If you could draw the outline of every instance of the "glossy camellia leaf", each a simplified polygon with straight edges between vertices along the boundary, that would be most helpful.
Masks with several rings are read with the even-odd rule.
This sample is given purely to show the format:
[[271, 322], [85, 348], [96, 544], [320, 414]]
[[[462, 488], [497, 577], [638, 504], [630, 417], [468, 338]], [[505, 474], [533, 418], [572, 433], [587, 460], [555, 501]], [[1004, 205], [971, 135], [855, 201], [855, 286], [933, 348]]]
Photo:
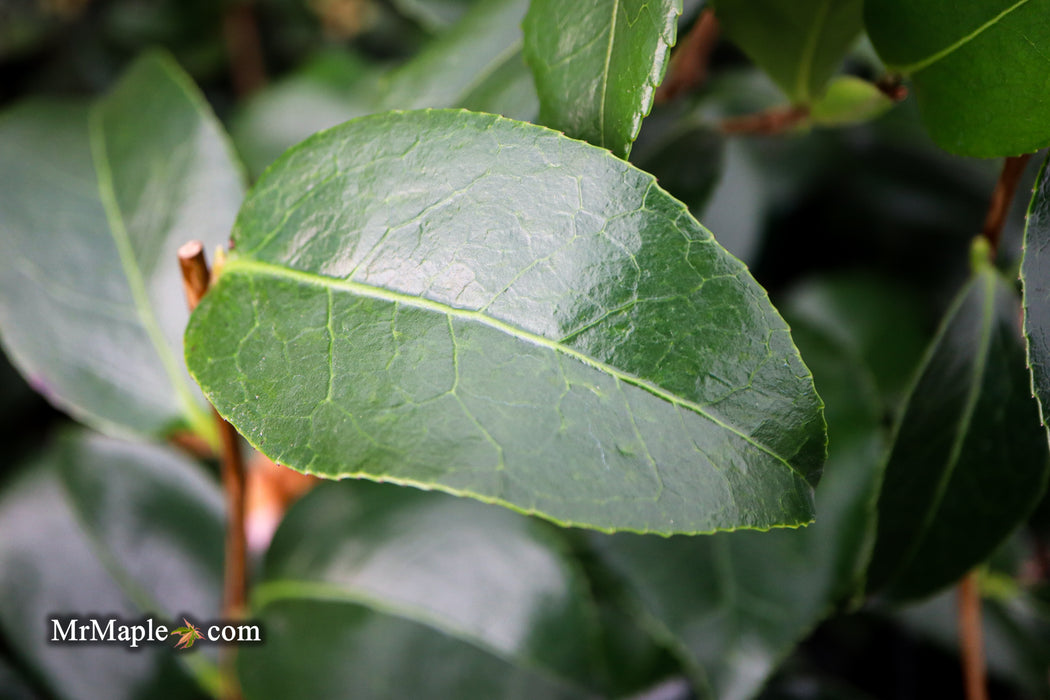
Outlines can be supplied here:
[[862, 0], [717, 0], [714, 4], [716, 14], [726, 35], [746, 53], [780, 88], [794, 103], [807, 104], [821, 96], [828, 81], [837, 70], [847, 51], [862, 30]]
[[409, 62], [385, 76], [381, 88], [383, 93], [376, 110], [461, 106], [491, 76], [507, 65], [523, 68], [521, 22], [527, 7], [527, 0], [480, 0], [459, 22], [438, 40], [429, 45]]
[[81, 618], [110, 614], [137, 623], [149, 614], [161, 625], [185, 614], [214, 620], [221, 591], [222, 561], [222, 503], [218, 485], [203, 474], [197, 465], [166, 449], [117, 441], [96, 435], [70, 435], [33, 462], [0, 496], [0, 629], [9, 647], [27, 667], [34, 669], [51, 696], [79, 700], [195, 697], [200, 690], [214, 692], [217, 675], [214, 660], [200, 653], [174, 655], [171, 646], [142, 646], [133, 653], [120, 646], [50, 644], [46, 621], [55, 615]]
[[[1041, 498], [1048, 472], [1046, 437], [1039, 428], [1038, 410], [1031, 393], [1018, 332], [1019, 304], [1014, 291], [986, 260], [977, 263], [976, 272], [955, 300], [930, 349], [899, 422], [878, 503], [879, 518], [876, 545], [868, 575], [868, 590], [899, 599], [921, 597], [952, 583], [982, 561], [1025, 519]], [[976, 258], [986, 255], [976, 248]]]
[[540, 120], [547, 125], [626, 157], [641, 127], [642, 118], [651, 110], [656, 87], [662, 80], [670, 48], [675, 42], [678, 16], [682, 9], [681, 0], [616, 0], [604, 3], [584, 3], [571, 0], [532, 0], [524, 21], [525, 59], [532, 70], [540, 100]]
[[451, 29], [428, 45], [408, 62], [391, 70], [367, 63], [350, 53], [332, 51], [318, 57], [302, 69], [254, 95], [239, 111], [231, 128], [239, 150], [256, 176], [284, 151], [314, 133], [359, 116], [392, 109], [461, 107], [523, 120], [534, 120], [539, 108], [535, 89], [522, 55], [521, 20], [527, 8], [527, 0], [483, 0], [473, 5]]
[[373, 111], [378, 95], [379, 68], [349, 50], [330, 48], [314, 56], [302, 66], [248, 97], [239, 104], [229, 127], [237, 152], [253, 177], [258, 177], [266, 167], [291, 146], [318, 131]]
[[257, 184], [242, 210], [232, 238], [236, 246], [219, 280], [191, 318], [186, 338], [189, 367], [213, 403], [249, 440], [278, 463], [330, 478], [356, 476], [433, 488], [499, 503], [559, 521], [602, 529], [691, 533], [805, 523], [812, 515], [812, 487], [823, 462], [825, 436], [820, 402], [784, 323], [745, 268], [647, 175], [599, 149], [533, 125], [461, 111], [422, 111], [370, 116], [318, 135], [286, 154]]
[[[817, 521], [809, 527], [795, 531], [721, 533], [705, 538], [674, 537], [660, 540], [635, 535], [593, 536], [591, 542], [603, 561], [624, 580], [644, 616], [678, 646], [693, 672], [698, 697], [725, 700], [753, 698], [780, 662], [817, 623], [856, 592], [870, 552], [873, 520], [873, 503], [885, 439], [880, 425], [882, 413], [872, 373], [849, 345], [823, 332], [819, 326], [790, 316], [793, 332], [827, 405], [829, 455], [824, 477], [816, 491]], [[819, 289], [830, 285], [821, 283], [810, 286]]]
[[1028, 364], [1032, 378], [1032, 389], [1039, 402], [1041, 418], [1050, 431], [1050, 179], [1047, 175], [1049, 159], [1043, 163], [1037, 179], [1032, 199], [1027, 213], [1021, 274], [1024, 300], [1024, 331], [1027, 343]]
[[[241, 674], [246, 687], [296, 688], [313, 676], [342, 678], [340, 697], [358, 697], [379, 683], [421, 682], [438, 662], [411, 652], [415, 645], [431, 645], [465, 676], [476, 666], [480, 680], [491, 670], [526, 678], [534, 685], [545, 674], [568, 687], [588, 687], [597, 676], [594, 640], [598, 637], [597, 619], [586, 581], [560, 532], [547, 524], [500, 508], [446, 495], [365, 482], [323, 484], [292, 508], [274, 537], [255, 596], [264, 620], [272, 616], [295, 629], [293, 637], [270, 635], [283, 651], [267, 647], [241, 650]], [[328, 649], [317, 659], [301, 664], [314, 652], [300, 647], [296, 635], [356, 636], [355, 644], [376, 647], [382, 661]], [[390, 697], [474, 697], [469, 695], [406, 687], [390, 692]], [[347, 619], [348, 630], [333, 626], [334, 620], [319, 620], [314, 628], [304, 623], [323, 608]], [[388, 642], [375, 645], [366, 634], [373, 629]], [[288, 654], [275, 670], [273, 659]], [[339, 669], [353, 663], [354, 673]]]
[[60, 407], [93, 426], [111, 432], [159, 435], [190, 424], [204, 434], [212, 430], [200, 396], [187, 375], [179, 355], [187, 314], [175, 251], [186, 240], [197, 238], [212, 246], [225, 242], [243, 194], [240, 174], [219, 125], [188, 77], [168, 58], [155, 53], [136, 62], [109, 95], [98, 101], [90, 111], [67, 103], [25, 102], [0, 117], [0, 264], [0, 321], [5, 349], [29, 382]]
[[890, 70], [910, 75], [924, 125], [939, 146], [958, 155], [989, 157], [1015, 155], [1036, 150], [1050, 144], [1050, 72], [1047, 68], [1050, 51], [1050, 0], [966, 0], [958, 3], [939, 0], [868, 0], [865, 4], [865, 24], [875, 48]]
[[419, 698], [423, 700], [441, 700], [445, 698], [549, 698], [557, 700], [580, 700], [599, 697], [525, 666], [517, 666], [480, 647], [446, 635], [419, 622], [376, 610], [362, 602], [321, 597], [275, 599], [258, 614], [269, 635], [264, 645], [238, 651], [239, 678], [246, 697], [263, 700], [296, 697], [327, 698], [334, 700], [368, 700], [386, 698]]

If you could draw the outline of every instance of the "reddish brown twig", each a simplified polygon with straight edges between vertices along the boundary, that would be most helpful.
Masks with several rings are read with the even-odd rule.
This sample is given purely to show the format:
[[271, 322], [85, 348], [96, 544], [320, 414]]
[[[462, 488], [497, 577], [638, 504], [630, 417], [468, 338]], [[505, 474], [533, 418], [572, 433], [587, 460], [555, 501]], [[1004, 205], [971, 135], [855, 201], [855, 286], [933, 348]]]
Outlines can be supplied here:
[[1018, 184], [1031, 154], [1006, 158], [999, 179], [993, 192], [989, 207], [982, 230], [982, 234], [990, 243], [993, 258], [998, 250], [1005, 221]]
[[710, 56], [718, 42], [720, 31], [720, 25], [712, 9], [705, 9], [672, 56], [668, 69], [666, 78], [657, 90], [654, 99], [655, 103], [660, 104], [671, 100], [680, 95], [703, 84], [707, 79]]
[[[222, 444], [222, 477], [227, 509], [223, 602], [223, 618], [234, 619], [244, 614], [247, 600], [247, 552], [245, 522], [245, 469], [238, 435], [234, 428], [212, 409]], [[210, 287], [210, 277], [201, 241], [191, 241], [177, 250], [187, 301], [191, 310], [195, 308]], [[224, 652], [222, 662], [224, 677], [223, 700], [237, 700], [241, 697], [234, 669], [235, 647], [230, 646]]]
[[958, 627], [966, 700], [988, 700], [986, 674], [981, 625], [981, 602], [976, 572], [970, 572], [959, 583], [957, 592], [958, 612]]
[[875, 84], [878, 89], [887, 97], [895, 102], [903, 101], [908, 96], [908, 89], [902, 83], [902, 76], [895, 74], [887, 74], [878, 79]]
[[721, 132], [728, 135], [735, 134], [772, 135], [783, 133], [802, 123], [810, 114], [807, 106], [796, 106], [778, 107], [747, 115], [726, 118], [717, 126]]
[[262, 49], [256, 17], [251, 0], [242, 0], [229, 5], [223, 19], [223, 32], [229, 61], [231, 82], [238, 98], [248, 96], [264, 86], [267, 81]]

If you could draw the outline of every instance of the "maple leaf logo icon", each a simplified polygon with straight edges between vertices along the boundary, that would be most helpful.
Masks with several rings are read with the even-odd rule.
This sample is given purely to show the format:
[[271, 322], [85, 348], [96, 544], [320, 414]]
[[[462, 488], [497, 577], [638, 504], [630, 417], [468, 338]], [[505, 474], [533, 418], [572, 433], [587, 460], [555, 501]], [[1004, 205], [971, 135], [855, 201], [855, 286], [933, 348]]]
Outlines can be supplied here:
[[184, 626], [172, 630], [169, 636], [181, 635], [175, 647], [177, 649], [188, 649], [192, 647], [195, 642], [203, 637], [199, 629], [189, 622], [184, 617]]

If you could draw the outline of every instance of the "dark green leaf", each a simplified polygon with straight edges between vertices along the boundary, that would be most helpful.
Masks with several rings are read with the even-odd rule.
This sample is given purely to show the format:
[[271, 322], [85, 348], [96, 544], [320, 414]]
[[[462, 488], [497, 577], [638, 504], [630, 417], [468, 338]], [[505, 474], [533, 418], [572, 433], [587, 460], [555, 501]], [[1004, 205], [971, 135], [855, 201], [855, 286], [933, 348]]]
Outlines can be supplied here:
[[534, 75], [540, 102], [540, 120], [547, 125], [626, 157], [652, 105], [656, 87], [662, 80], [670, 47], [674, 45], [681, 0], [616, 0], [604, 3], [583, 3], [572, 0], [532, 0], [524, 21], [525, 57]]
[[66, 490], [66, 497], [86, 534], [96, 543], [98, 555], [132, 600], [143, 610], [156, 610], [173, 616], [187, 614], [204, 619], [217, 618], [223, 556], [224, 508], [218, 485], [194, 464], [175, 452], [150, 446], [120, 442], [90, 433], [65, 442], [58, 471]]
[[862, 0], [715, 0], [715, 12], [726, 35], [744, 51], [758, 66], [762, 68], [794, 103], [807, 104], [821, 97], [828, 81], [838, 68], [848, 50], [862, 30]]
[[835, 341], [847, 352], [858, 358], [871, 372], [887, 407], [894, 408], [907, 391], [909, 378], [922, 359], [930, 334], [926, 331], [921, 306], [921, 295], [898, 282], [892, 283], [869, 274], [851, 272], [832, 275], [802, 284], [793, 289], [787, 302], [792, 321], [803, 321], [815, 330]]
[[266, 644], [240, 650], [238, 657], [239, 678], [246, 696], [253, 699], [322, 698], [329, 700], [361, 700], [407, 698], [442, 700], [448, 698], [553, 699], [586, 698], [590, 695], [538, 671], [519, 666], [466, 641], [447, 636], [427, 625], [380, 611], [354, 600], [320, 597], [275, 599], [259, 613], [268, 635]]
[[1050, 179], [1047, 175], [1049, 158], [1044, 162], [1037, 179], [1027, 215], [1024, 240], [1024, 252], [1021, 269], [1024, 303], [1024, 332], [1027, 343], [1028, 364], [1032, 378], [1032, 389], [1039, 402], [1041, 418], [1046, 425], [1050, 419]]
[[189, 239], [201, 239], [211, 248], [226, 240], [242, 195], [240, 176], [220, 127], [195, 88], [170, 59], [154, 54], [135, 63], [120, 84], [91, 111], [65, 104], [34, 102], [20, 104], [0, 120], [0, 254], [0, 326], [6, 351], [33, 386], [79, 419], [109, 432], [158, 435], [191, 424], [204, 434], [214, 430], [180, 359], [181, 337], [187, 315], [175, 250]]
[[[56, 697], [80, 700], [130, 698], [197, 698], [194, 676], [208, 690], [214, 689], [215, 666], [197, 653], [175, 657], [167, 647], [144, 646], [133, 653], [122, 647], [85, 645], [75, 646], [49, 644], [51, 617], [113, 615], [138, 622], [148, 613], [163, 625], [182, 612], [214, 618], [221, 580], [221, 507], [217, 486], [204, 478], [196, 466], [166, 450], [87, 435], [69, 439], [37, 461], [0, 497], [0, 630], [17, 655], [33, 668]], [[102, 503], [92, 504], [86, 501], [100, 493], [106, 494]]]
[[1050, 0], [970, 0], [948, 3], [935, 0], [867, 0], [864, 10], [866, 27], [874, 45], [890, 70], [910, 75], [925, 127], [940, 147], [960, 155], [987, 157], [1013, 155], [1034, 151], [1050, 143], [1050, 21]]
[[521, 64], [522, 33], [521, 22], [526, 10], [527, 0], [483, 0], [476, 5], [448, 32], [432, 43], [409, 62], [387, 76], [377, 110], [459, 106], [470, 99], [473, 91], [483, 84], [487, 78], [506, 64]]
[[1039, 418], [1023, 363], [1024, 353], [1018, 338], [1019, 308], [1015, 292], [986, 261], [959, 293], [934, 340], [899, 422], [878, 503], [879, 522], [876, 545], [869, 571], [868, 590], [899, 599], [925, 596], [955, 581], [987, 557], [1034, 508], [1044, 490], [1048, 469], [1046, 437], [1038, 428]]
[[467, 112], [425, 111], [367, 117], [311, 138], [268, 170], [242, 209], [234, 235], [236, 248], [217, 284], [194, 313], [187, 334], [187, 356], [193, 373], [220, 412], [276, 462], [331, 478], [354, 476], [436, 488], [599, 529], [691, 533], [808, 522], [812, 487], [825, 455], [821, 405], [786, 327], [748, 272], [648, 176], [607, 153], [537, 126]]
[[240, 106], [230, 126], [230, 131], [238, 150], [250, 172], [256, 177], [286, 149], [315, 132], [335, 125], [354, 117], [372, 112], [377, 98], [378, 69], [349, 51], [328, 50], [314, 58], [298, 71], [286, 76], [250, 97]]
[[5, 653], [0, 653], [0, 688], [3, 688], [5, 700], [41, 700], [44, 696], [35, 690], [43, 687], [42, 681], [34, 681], [21, 671]]
[[535, 90], [521, 54], [522, 42], [520, 24], [526, 8], [525, 0], [481, 0], [451, 29], [402, 66], [385, 72], [380, 66], [369, 66], [351, 54], [332, 52], [316, 59], [302, 70], [286, 78], [248, 100], [235, 119], [232, 132], [255, 176], [288, 148], [312, 134], [358, 116], [391, 109], [459, 107], [526, 120], [533, 119], [539, 110]]
[[793, 331], [827, 404], [829, 456], [825, 474], [817, 490], [817, 522], [802, 530], [761, 533], [722, 533], [706, 538], [674, 537], [664, 541], [630, 535], [592, 538], [595, 546], [604, 559], [626, 580], [653, 624], [677, 641], [694, 670], [703, 698], [752, 698], [786, 654], [837, 604], [855, 593], [870, 550], [872, 527], [872, 501], [877, 487], [878, 465], [884, 441], [880, 428], [881, 415], [877, 392], [868, 371], [849, 348], [804, 322], [792, 321]]
[[[543, 523], [502, 509], [439, 494], [364, 482], [348, 482], [322, 485], [292, 509], [278, 531], [268, 553], [257, 594], [264, 611], [282, 599], [314, 599], [365, 607], [433, 629], [430, 633], [414, 632], [412, 638], [445, 635], [477, 647], [518, 667], [540, 669], [564, 679], [591, 684], [597, 676], [594, 643], [598, 635], [596, 615], [584, 576], [570, 556], [560, 532]], [[363, 688], [384, 678], [362, 665], [353, 687]], [[248, 668], [264, 661], [270, 652], [246, 656]], [[346, 662], [344, 657], [328, 652], [327, 663], [336, 667]], [[420, 659], [410, 655], [401, 660], [406, 671]], [[286, 668], [296, 668], [297, 652], [283, 663]], [[463, 645], [450, 641], [446, 643], [458, 649]]]

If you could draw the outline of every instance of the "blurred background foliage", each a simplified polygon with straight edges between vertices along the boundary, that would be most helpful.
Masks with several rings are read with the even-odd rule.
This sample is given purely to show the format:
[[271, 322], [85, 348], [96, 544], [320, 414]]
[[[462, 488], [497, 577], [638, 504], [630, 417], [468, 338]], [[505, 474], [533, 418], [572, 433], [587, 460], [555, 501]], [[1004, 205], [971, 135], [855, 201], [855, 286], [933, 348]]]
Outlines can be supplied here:
[[[689, 206], [723, 245], [746, 263], [792, 323], [797, 341], [828, 403], [835, 461], [835, 425], [872, 424], [875, 443], [849, 443], [866, 456], [852, 463], [867, 465], [850, 478], [870, 479], [897, 410], [939, 317], [967, 273], [970, 242], [980, 229], [999, 163], [954, 157], [938, 149], [921, 130], [912, 98], [871, 121], [843, 128], [808, 128], [773, 136], [724, 136], [714, 128], [718, 120], [779, 105], [783, 99], [769, 80], [726, 40], [714, 48], [707, 82], [654, 108], [629, 158]], [[0, 0], [0, 109], [32, 95], [94, 96], [108, 88], [130, 60], [148, 47], [163, 46], [193, 76], [232, 135], [252, 178], [289, 146], [319, 129], [380, 109], [459, 105], [529, 120], [538, 111], [530, 76], [521, 59], [519, 22], [527, 2], [500, 0]], [[903, 608], [844, 601], [837, 615], [815, 627], [819, 614], [805, 618], [788, 635], [805, 639], [785, 660], [761, 695], [770, 698], [913, 698], [962, 696], [951, 591]], [[987, 642], [993, 698], [1050, 697], [1050, 590], [1047, 586], [1050, 505], [1046, 505], [1005, 545], [982, 574]], [[38, 454], [70, 421], [52, 408], [0, 357], [0, 430], [6, 448], [0, 478], [8, 502], [30, 490], [38, 506], [23, 513], [59, 540], [75, 535], [60, 494], [45, 482]], [[53, 683], [7, 632], [0, 640], [0, 695], [11, 698], [64, 697], [62, 683]], [[1032, 158], [1007, 223], [999, 266], [1013, 274], [1019, 262], [1024, 211], [1038, 162]], [[844, 71], [873, 81], [883, 69], [863, 38], [848, 55]], [[623, 649], [644, 671], [625, 665], [624, 674], [673, 668], [666, 651]], [[114, 595], [104, 577], [80, 576], [81, 601], [100, 601]], [[691, 690], [673, 679], [639, 693], [650, 698], [689, 697]], [[836, 419], [835, 394], [866, 396], [866, 408]], [[612, 562], [663, 555], [644, 544], [627, 544], [611, 556]], [[837, 506], [843, 513], [822, 536], [830, 542], [864, 500], [862, 487], [858, 503]], [[687, 1], [678, 32], [684, 36], [703, 8]], [[57, 547], [45, 557], [55, 566], [74, 566], [77, 558]], [[691, 574], [651, 583], [672, 588]], [[708, 547], [676, 540], [672, 547]]]

